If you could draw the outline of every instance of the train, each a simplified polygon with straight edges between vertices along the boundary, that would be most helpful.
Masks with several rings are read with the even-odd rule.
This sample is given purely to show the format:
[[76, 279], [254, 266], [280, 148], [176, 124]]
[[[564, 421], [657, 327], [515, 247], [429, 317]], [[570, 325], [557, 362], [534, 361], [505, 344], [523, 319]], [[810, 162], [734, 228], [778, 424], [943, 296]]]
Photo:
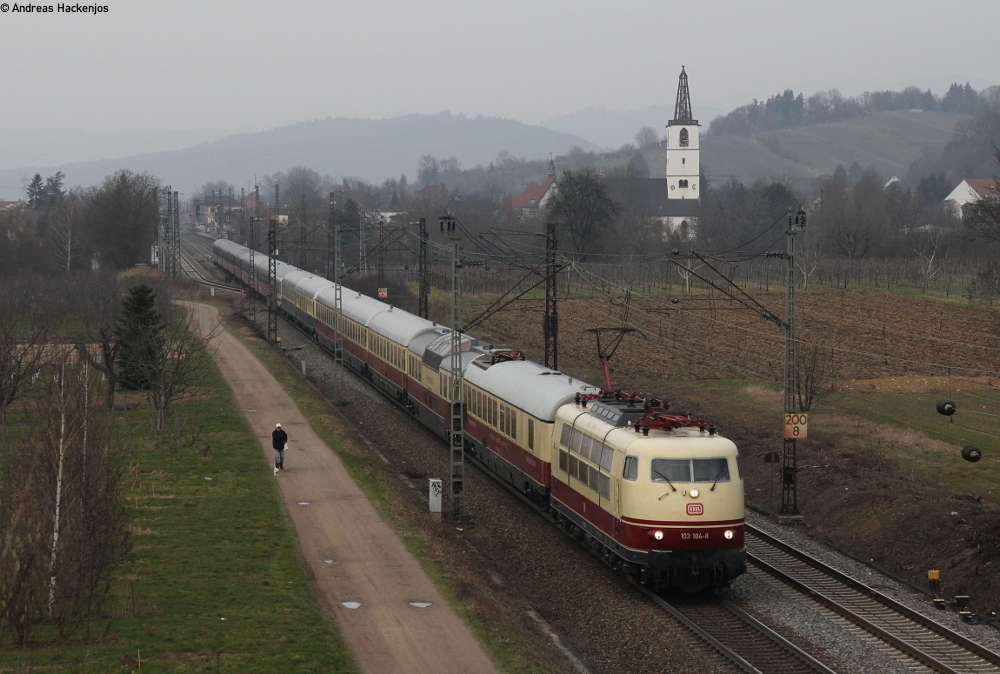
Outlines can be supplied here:
[[[606, 390], [527, 359], [521, 352], [488, 345], [465, 333], [460, 336], [465, 454], [492, 477], [517, 491], [576, 539], [602, 557], [612, 568], [656, 590], [695, 592], [724, 587], [747, 570], [744, 537], [744, 481], [738, 448], [705, 420], [674, 409], [661, 400]], [[341, 285], [341, 352], [345, 366], [399, 405], [433, 433], [449, 441], [452, 339], [450, 329]], [[336, 349], [335, 285], [328, 279], [279, 261], [276, 265], [277, 306], [280, 312], [329, 351]], [[249, 248], [221, 238], [213, 243], [213, 260], [226, 276], [266, 298], [269, 291], [267, 255], [255, 255], [256, 274], [251, 273]]]

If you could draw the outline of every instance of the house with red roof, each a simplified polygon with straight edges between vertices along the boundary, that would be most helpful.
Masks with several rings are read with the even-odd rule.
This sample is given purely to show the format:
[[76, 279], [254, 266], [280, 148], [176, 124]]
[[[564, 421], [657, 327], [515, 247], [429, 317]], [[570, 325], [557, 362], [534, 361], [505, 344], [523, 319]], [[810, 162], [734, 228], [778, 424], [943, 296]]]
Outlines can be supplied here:
[[519, 195], [505, 197], [505, 206], [508, 212], [527, 217], [537, 216], [541, 209], [544, 209], [557, 192], [554, 161], [550, 158], [549, 170], [547, 178], [541, 185], [531, 184]]
[[946, 203], [950, 201], [956, 215], [963, 217], [969, 205], [983, 199], [1000, 200], [1000, 181], [992, 178], [970, 178], [963, 180], [945, 199]]

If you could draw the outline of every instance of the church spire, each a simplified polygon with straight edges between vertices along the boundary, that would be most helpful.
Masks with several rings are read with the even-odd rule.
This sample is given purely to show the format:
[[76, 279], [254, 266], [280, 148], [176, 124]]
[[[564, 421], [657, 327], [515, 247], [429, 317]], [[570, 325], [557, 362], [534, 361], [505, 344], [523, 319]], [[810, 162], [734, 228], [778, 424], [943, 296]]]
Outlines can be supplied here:
[[555, 177], [556, 171], [553, 157], [551, 152], [550, 155], [550, 159], [549, 166], [548, 175], [553, 178]]
[[675, 114], [672, 123], [682, 123], [691, 124], [692, 122], [697, 123], [693, 120], [688, 83], [688, 79], [683, 65], [682, 70], [680, 74], [675, 108]]

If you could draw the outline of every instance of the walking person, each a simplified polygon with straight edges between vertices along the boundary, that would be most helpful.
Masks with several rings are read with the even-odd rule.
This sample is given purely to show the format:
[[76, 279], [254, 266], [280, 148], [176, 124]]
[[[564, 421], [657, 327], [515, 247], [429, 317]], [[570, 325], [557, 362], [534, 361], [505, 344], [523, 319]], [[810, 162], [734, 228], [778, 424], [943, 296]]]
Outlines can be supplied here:
[[276, 476], [279, 470], [284, 470], [283, 464], [285, 451], [287, 448], [288, 437], [286, 432], [282, 428], [280, 423], [276, 423], [276, 427], [272, 433], [272, 446], [275, 451], [275, 460], [274, 475]]

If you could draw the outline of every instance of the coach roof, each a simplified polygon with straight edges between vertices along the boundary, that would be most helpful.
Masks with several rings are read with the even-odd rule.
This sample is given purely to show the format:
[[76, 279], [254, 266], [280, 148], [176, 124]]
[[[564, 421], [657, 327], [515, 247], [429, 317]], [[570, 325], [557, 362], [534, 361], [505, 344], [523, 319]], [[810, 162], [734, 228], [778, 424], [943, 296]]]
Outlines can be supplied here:
[[434, 324], [427, 320], [396, 308], [390, 307], [389, 309], [374, 316], [369, 323], [369, 327], [380, 335], [402, 346], [409, 346], [411, 340], [423, 333], [434, 331]]
[[559, 407], [574, 400], [577, 392], [588, 393], [598, 393], [599, 389], [580, 380], [572, 378], [530, 361], [507, 361], [494, 364], [483, 369], [482, 365], [488, 365], [489, 354], [466, 369], [465, 378], [471, 383], [535, 417], [552, 423]]

